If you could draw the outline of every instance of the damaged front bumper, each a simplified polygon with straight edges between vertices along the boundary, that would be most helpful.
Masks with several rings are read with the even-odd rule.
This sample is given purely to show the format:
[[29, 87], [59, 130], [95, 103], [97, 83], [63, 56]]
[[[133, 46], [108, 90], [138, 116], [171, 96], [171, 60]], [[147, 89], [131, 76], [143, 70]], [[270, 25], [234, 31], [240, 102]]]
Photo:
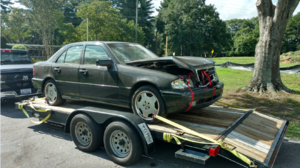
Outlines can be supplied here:
[[[192, 97], [192, 93], [189, 91], [168, 91], [160, 90], [161, 93], [165, 102], [168, 114], [173, 113], [186, 111], [188, 109], [191, 102]], [[222, 82], [219, 82], [214, 86], [215, 90], [212, 87], [207, 89], [201, 88], [192, 88], [192, 90], [194, 94], [194, 100], [193, 98], [192, 108], [200, 108], [211, 105], [212, 104], [219, 100], [222, 96], [224, 85]]]

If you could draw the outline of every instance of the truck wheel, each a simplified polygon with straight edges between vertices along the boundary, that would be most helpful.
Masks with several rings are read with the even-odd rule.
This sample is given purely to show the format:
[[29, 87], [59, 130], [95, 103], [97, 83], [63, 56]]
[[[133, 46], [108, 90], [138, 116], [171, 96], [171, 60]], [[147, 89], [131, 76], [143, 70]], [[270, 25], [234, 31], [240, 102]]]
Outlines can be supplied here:
[[49, 102], [50, 105], [55, 106], [63, 104], [65, 101], [66, 100], [61, 97], [61, 94], [57, 86], [55, 81], [51, 79], [50, 79], [46, 81], [44, 89], [44, 93], [45, 97], [49, 98], [48, 102]]
[[83, 114], [78, 114], [72, 118], [70, 126], [70, 131], [72, 139], [77, 147], [81, 150], [87, 152], [91, 152], [97, 150], [102, 144], [103, 146], [103, 130], [101, 126], [102, 125], [97, 124], [94, 120], [87, 116]]
[[117, 121], [109, 124], [106, 129], [104, 135], [104, 146], [108, 155], [115, 163], [128, 166], [134, 163], [139, 159], [142, 154], [143, 148], [141, 140], [137, 131], [131, 125], [121, 121]]
[[154, 115], [158, 115], [163, 117], [167, 117], [167, 113], [165, 109], [165, 105], [161, 96], [157, 90], [157, 89], [152, 86], [148, 85], [140, 87], [136, 90], [132, 97], [131, 103], [131, 107], [133, 111], [133, 113], [137, 115], [146, 121], [146, 123], [157, 123], [158, 121], [157, 119], [153, 119], [152, 116]]

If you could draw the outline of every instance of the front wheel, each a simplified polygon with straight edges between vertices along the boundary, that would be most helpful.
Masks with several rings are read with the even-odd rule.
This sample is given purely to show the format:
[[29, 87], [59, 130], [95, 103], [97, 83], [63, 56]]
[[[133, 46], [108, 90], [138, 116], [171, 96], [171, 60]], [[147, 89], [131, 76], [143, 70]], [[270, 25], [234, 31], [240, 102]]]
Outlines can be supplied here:
[[164, 103], [161, 96], [155, 87], [148, 85], [141, 87], [137, 89], [133, 95], [131, 102], [131, 106], [134, 113], [143, 119], [148, 123], [157, 123], [158, 121], [157, 119], [153, 119], [153, 115], [158, 115], [163, 117], [167, 117], [167, 112], [166, 112]]
[[118, 164], [127, 166], [132, 164], [136, 162], [140, 157], [142, 155], [143, 149], [142, 143], [138, 133], [135, 128], [134, 128], [129, 124], [125, 122], [121, 121], [117, 121], [110, 123], [107, 127], [104, 134], [104, 146], [106, 151], [108, 155], [114, 162]]

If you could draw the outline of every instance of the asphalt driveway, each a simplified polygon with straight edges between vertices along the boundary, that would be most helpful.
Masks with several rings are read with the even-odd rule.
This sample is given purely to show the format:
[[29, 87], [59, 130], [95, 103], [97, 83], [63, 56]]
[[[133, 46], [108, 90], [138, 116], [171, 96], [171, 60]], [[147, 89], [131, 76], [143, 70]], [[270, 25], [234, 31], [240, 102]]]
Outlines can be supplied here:
[[[110, 160], [104, 149], [99, 149], [98, 151], [91, 153], [86, 153], [77, 149], [70, 136], [70, 135], [63, 132], [63, 128], [48, 123], [39, 125], [33, 124], [20, 110], [14, 109], [14, 104], [1, 105], [1, 168], [32, 167], [43, 167], [47, 168], [60, 167], [83, 167], [88, 168], [97, 167], [114, 168], [123, 166], [117, 165]], [[206, 168], [217, 167], [227, 168], [241, 167], [221, 157], [211, 158], [207, 161], [206, 165], [202, 165], [175, 158], [174, 153], [181, 147], [163, 142], [156, 142], [156, 152], [148, 156], [144, 156], [135, 164], [129, 167], [134, 167], [181, 168], [205, 167]], [[282, 167], [296, 168], [300, 167], [300, 142], [286, 139], [283, 143], [274, 166], [277, 168]]]

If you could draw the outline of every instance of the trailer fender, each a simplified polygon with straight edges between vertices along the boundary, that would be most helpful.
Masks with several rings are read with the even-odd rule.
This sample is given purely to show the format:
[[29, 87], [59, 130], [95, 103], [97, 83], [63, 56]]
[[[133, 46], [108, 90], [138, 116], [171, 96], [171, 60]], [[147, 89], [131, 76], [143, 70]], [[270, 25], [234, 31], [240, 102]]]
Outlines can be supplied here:
[[67, 118], [64, 130], [67, 133], [71, 132], [70, 131], [70, 123], [73, 117], [78, 114], [86, 114], [90, 116], [97, 123], [102, 125], [106, 127], [108, 124], [114, 121], [121, 121], [119, 120], [125, 121], [133, 126], [139, 134], [140, 137], [142, 141], [142, 143], [144, 147], [144, 152], [147, 156], [148, 155], [154, 152], [155, 148], [153, 138], [153, 136], [152, 136], [149, 128], [143, 119], [132, 113], [124, 112], [117, 111], [92, 107], [86, 107], [75, 110], [71, 113]]

